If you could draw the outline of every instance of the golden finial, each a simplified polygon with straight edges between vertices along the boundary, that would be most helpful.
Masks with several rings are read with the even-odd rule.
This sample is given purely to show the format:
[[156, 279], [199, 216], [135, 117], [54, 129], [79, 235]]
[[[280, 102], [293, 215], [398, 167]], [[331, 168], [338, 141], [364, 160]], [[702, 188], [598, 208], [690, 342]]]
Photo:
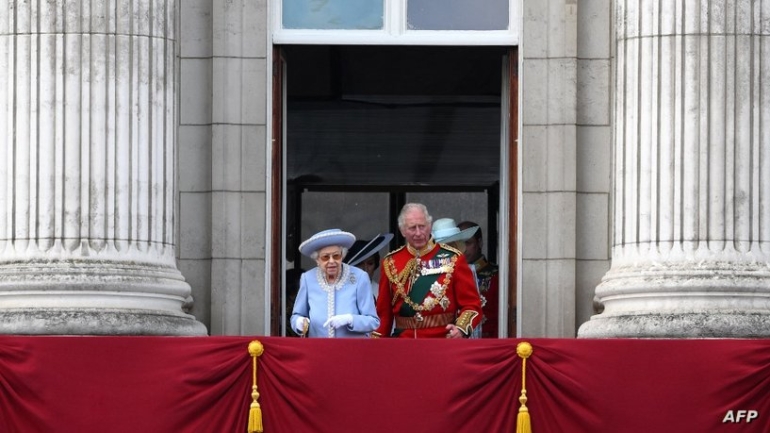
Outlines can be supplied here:
[[527, 342], [521, 342], [517, 344], [516, 351], [518, 355], [522, 358], [522, 387], [521, 394], [519, 398], [520, 406], [517, 417], [517, 424], [516, 433], [532, 433], [530, 416], [529, 411], [526, 405], [527, 401], [526, 380], [526, 369], [527, 359], [533, 354], [533, 348], [531, 344]]
[[252, 357], [256, 356], [260, 356], [264, 353], [264, 348], [262, 344], [258, 340], [254, 340], [249, 343], [248, 347], [248, 351], [249, 353]]
[[533, 349], [530, 343], [526, 342], [520, 342], [519, 344], [518, 342], [516, 349], [517, 353], [521, 358], [525, 359], [531, 356], [533, 352]]

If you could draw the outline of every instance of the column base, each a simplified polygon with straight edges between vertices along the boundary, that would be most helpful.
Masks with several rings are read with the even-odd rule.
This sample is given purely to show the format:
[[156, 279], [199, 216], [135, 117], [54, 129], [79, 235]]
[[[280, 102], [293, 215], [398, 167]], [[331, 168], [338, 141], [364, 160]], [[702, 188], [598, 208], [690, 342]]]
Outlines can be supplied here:
[[617, 260], [596, 290], [597, 301], [604, 307], [603, 313], [595, 315], [578, 329], [578, 338], [770, 338], [770, 268], [765, 260], [740, 262], [736, 256], [714, 255], [725, 259], [719, 262], [713, 257], [706, 257], [701, 261], [688, 260], [672, 261], [638, 261], [632, 264], [625, 264]]
[[178, 271], [170, 264], [121, 260], [105, 255], [105, 257], [45, 261], [40, 259], [0, 263], [0, 334], [67, 335], [154, 335], [177, 336], [207, 335], [207, 328], [184, 310], [187, 303], [191, 302], [189, 286]]
[[646, 314], [611, 316], [596, 315], [578, 329], [578, 338], [765, 338], [770, 337], [770, 314], [733, 312], [735, 313], [686, 313]]
[[167, 336], [207, 336], [207, 328], [192, 316], [185, 314], [173, 315], [136, 310], [84, 309], [70, 309], [66, 310], [49, 308], [41, 309], [22, 309], [0, 310], [0, 334], [25, 335], [144, 335]]

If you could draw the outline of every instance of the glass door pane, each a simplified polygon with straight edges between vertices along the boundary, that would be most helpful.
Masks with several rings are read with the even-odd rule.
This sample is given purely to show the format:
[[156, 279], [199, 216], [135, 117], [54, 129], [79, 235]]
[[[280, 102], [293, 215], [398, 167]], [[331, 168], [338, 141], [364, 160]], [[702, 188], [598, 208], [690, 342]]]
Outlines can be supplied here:
[[507, 30], [509, 26], [508, 20], [509, 14], [509, 0], [407, 0], [407, 29], [415, 30]]
[[284, 29], [324, 29], [347, 30], [373, 30], [382, 29], [384, 12], [383, 0], [357, 0], [353, 1], [343, 0], [282, 0], [282, 23]]

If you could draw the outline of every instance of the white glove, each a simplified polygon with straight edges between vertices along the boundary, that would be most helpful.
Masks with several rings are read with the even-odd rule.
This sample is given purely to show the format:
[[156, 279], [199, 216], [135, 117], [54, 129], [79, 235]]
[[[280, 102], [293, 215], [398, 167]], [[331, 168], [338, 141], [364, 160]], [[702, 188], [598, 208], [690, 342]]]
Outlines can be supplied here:
[[337, 328], [348, 325], [352, 324], [353, 318], [351, 314], [342, 314], [333, 316], [326, 321], [323, 326], [327, 327], [331, 325], [333, 328]]
[[307, 328], [309, 324], [309, 319], [306, 317], [299, 316], [295, 322], [295, 326], [296, 326], [294, 330], [297, 334], [301, 335], [305, 333]]

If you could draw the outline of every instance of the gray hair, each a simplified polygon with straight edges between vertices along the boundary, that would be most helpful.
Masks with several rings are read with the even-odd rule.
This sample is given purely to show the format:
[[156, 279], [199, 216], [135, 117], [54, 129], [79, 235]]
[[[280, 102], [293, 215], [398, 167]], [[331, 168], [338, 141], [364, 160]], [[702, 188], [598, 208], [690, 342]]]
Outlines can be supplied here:
[[403, 207], [397, 219], [399, 228], [404, 228], [405, 224], [405, 216], [408, 212], [416, 209], [423, 213], [428, 224], [432, 224], [432, 216], [429, 214], [426, 206], [420, 203], [406, 203]]
[[[348, 248], [342, 247], [340, 245], [342, 257], [343, 260], [345, 258], [348, 252]], [[317, 260], [319, 256], [319, 255], [318, 251], [315, 251], [310, 254], [310, 258], [313, 260]], [[324, 248], [328, 247], [329, 246], [325, 246]], [[328, 245], [331, 246], [333, 245]]]

